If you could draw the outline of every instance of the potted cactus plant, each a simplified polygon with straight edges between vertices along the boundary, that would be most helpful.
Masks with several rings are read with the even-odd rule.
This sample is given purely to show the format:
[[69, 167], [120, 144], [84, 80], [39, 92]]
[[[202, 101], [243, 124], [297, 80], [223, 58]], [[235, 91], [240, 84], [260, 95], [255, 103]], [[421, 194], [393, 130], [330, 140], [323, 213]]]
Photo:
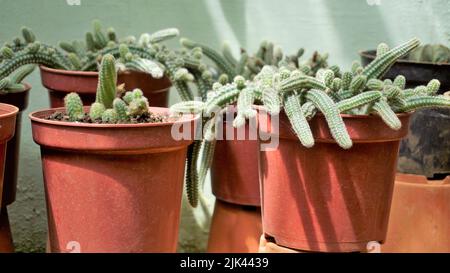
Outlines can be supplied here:
[[[447, 235], [449, 223], [448, 217], [430, 213], [431, 207], [441, 207], [445, 211], [450, 211], [448, 177], [450, 173], [450, 147], [448, 126], [450, 119], [450, 109], [423, 109], [418, 111], [412, 116], [408, 136], [401, 144], [398, 169], [400, 173], [397, 177], [394, 193], [392, 211], [388, 231], [388, 240], [382, 251], [391, 252], [447, 252], [450, 239]], [[385, 79], [391, 79], [400, 74], [406, 75], [408, 79], [407, 87], [417, 86], [423, 90], [427, 82], [433, 78], [439, 79], [441, 83], [440, 93], [450, 90], [450, 83], [448, 76], [450, 69], [450, 49], [444, 45], [438, 44], [427, 44], [417, 48], [405, 57], [397, 61], [386, 74]], [[365, 51], [360, 53], [363, 63], [369, 62], [373, 57], [373, 51]], [[428, 232], [431, 226], [434, 231], [433, 233]], [[403, 212], [407, 206], [408, 213]], [[414, 238], [409, 237], [414, 232]], [[415, 200], [411, 204], [409, 200]]]
[[121, 86], [117, 86], [117, 78], [114, 56], [107, 54], [102, 58], [96, 101], [89, 107], [83, 107], [79, 94], [71, 93], [65, 97], [65, 108], [57, 108], [31, 113], [33, 138], [41, 147], [41, 151], [47, 202], [50, 248], [51, 252], [64, 252], [68, 244], [75, 242], [80, 246], [82, 252], [175, 252], [177, 243], [184, 169], [187, 149], [193, 138], [177, 140], [172, 134], [173, 126], [189, 129], [194, 127], [198, 118], [192, 115], [185, 115], [178, 117], [170, 117], [167, 108], [149, 107], [147, 99], [139, 88], [125, 93]]
[[398, 151], [400, 140], [406, 136], [411, 111], [425, 107], [450, 107], [450, 100], [443, 96], [435, 96], [440, 83], [435, 80], [429, 83], [424, 94], [415, 89], [405, 89], [405, 77], [399, 76], [392, 82], [384, 82], [379, 79], [397, 59], [405, 55], [420, 44], [417, 38], [390, 50], [385, 46], [380, 46], [376, 60], [364, 68], [355, 62], [351, 72], [337, 73], [330, 69], [320, 69], [315, 77], [308, 76], [303, 70], [284, 67], [265, 66], [252, 81], [240, 80], [234, 83], [234, 89], [243, 90], [228, 92], [230, 86], [216, 87], [217, 96], [201, 107], [206, 115], [211, 113], [213, 104], [221, 103], [225, 104], [237, 98], [238, 112], [233, 124], [237, 127], [242, 126], [246, 119], [256, 115], [253, 105], [254, 99], [266, 97], [262, 106], [257, 107], [262, 145], [271, 138], [279, 138], [278, 149], [261, 151], [259, 161], [262, 196], [263, 228], [266, 235], [279, 245], [303, 251], [364, 251], [368, 242], [385, 240]]
[[118, 82], [130, 90], [140, 87], [146, 96], [150, 98], [152, 105], [166, 107], [168, 103], [168, 92], [173, 83], [183, 99], [193, 99], [188, 82], [193, 81], [198, 82], [191, 73], [197, 72], [205, 68], [201, 63], [201, 52], [196, 51], [192, 52], [186, 51], [180, 52], [172, 51], [162, 44], [165, 40], [175, 37], [179, 34], [177, 29], [171, 28], [158, 31], [152, 34], [143, 33], [139, 39], [132, 36], [119, 39], [113, 28], [103, 30], [99, 21], [93, 20], [93, 32], [87, 32], [85, 41], [60, 42], [57, 47], [37, 42], [34, 33], [28, 28], [24, 27], [22, 31], [25, 41], [18, 38], [4, 46], [11, 48], [15, 53], [7, 62], [7, 69], [0, 71], [1, 76], [7, 75], [10, 71], [27, 63], [40, 64], [42, 83], [48, 89], [51, 107], [59, 107], [64, 105], [63, 97], [75, 89], [87, 105], [95, 101], [96, 86], [98, 79], [98, 62], [105, 54], [112, 54], [116, 59], [116, 65], [119, 69]]
[[[212, 220], [208, 248], [208, 252], [256, 252], [259, 245], [259, 239], [261, 232], [259, 178], [257, 160], [259, 144], [255, 137], [251, 138], [249, 124], [245, 125], [243, 133], [246, 137], [242, 139], [237, 139], [238, 133], [232, 124], [237, 107], [229, 106], [237, 102], [237, 95], [234, 100], [228, 101], [226, 105], [219, 101], [215, 107], [222, 110], [223, 114], [216, 120], [218, 127], [214, 135], [219, 137], [213, 139], [205, 140], [200, 145], [198, 157], [191, 161], [207, 162], [206, 167], [202, 165], [199, 172], [200, 182], [202, 185], [208, 169], [211, 164], [211, 174], [212, 190], [217, 199]], [[271, 42], [263, 41], [256, 54], [250, 55], [242, 48], [239, 59], [234, 57], [228, 44], [224, 43], [221, 53], [205, 45], [186, 39], [182, 39], [180, 44], [189, 49], [200, 48], [204, 54], [215, 64], [216, 75], [220, 75], [217, 86], [225, 85], [228, 91], [238, 91], [236, 83], [229, 84], [229, 78], [238, 81], [253, 79], [261, 70], [264, 65], [284, 65], [296, 68], [301, 67], [308, 69], [310, 74], [314, 74], [320, 68], [327, 67], [327, 55], [321, 55], [315, 52], [311, 58], [305, 61], [299, 61], [305, 51], [300, 48], [296, 54], [284, 56], [282, 49]], [[178, 106], [182, 110], [186, 106], [199, 105], [192, 102], [182, 103], [171, 107], [174, 112]], [[215, 93], [211, 91], [209, 100], [205, 92], [202, 97], [203, 101], [209, 104]], [[225, 137], [231, 133], [235, 136], [232, 139]], [[188, 181], [194, 182], [197, 178], [189, 178]], [[247, 228], [235, 229], [236, 225]], [[191, 159], [198, 156], [192, 154]], [[212, 122], [211, 118], [204, 121]], [[245, 160], [245, 165], [239, 164]], [[222, 236], [226, 234], [233, 236]], [[195, 200], [191, 203], [195, 204]]]
[[[3, 200], [1, 206], [0, 218], [3, 218], [0, 229], [0, 233], [5, 234], [6, 242], [11, 242], [10, 235], [11, 234], [8, 219], [7, 206], [14, 202], [16, 194], [17, 179], [21, 129], [21, 115], [23, 110], [25, 110], [28, 104], [28, 98], [31, 87], [30, 85], [22, 82], [30, 73], [34, 71], [35, 65], [26, 65], [14, 71], [11, 75], [0, 78], [0, 102], [13, 105], [19, 108], [19, 111], [16, 118], [16, 123], [14, 136], [9, 140], [8, 145], [5, 164], [5, 170], [3, 183]], [[5, 47], [0, 50], [0, 69], [3, 69], [6, 65], [8, 59], [14, 55], [13, 49]], [[12, 251], [12, 244], [9, 243], [9, 250]], [[3, 250], [6, 251], [6, 246]]]

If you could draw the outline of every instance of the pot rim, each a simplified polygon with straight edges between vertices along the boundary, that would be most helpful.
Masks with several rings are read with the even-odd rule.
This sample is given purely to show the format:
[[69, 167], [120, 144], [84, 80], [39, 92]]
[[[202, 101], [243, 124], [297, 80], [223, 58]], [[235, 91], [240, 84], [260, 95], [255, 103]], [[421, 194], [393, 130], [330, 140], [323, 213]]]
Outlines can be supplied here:
[[[58, 126], [63, 127], [95, 128], [135, 128], [156, 127], [171, 126], [175, 124], [180, 124], [197, 120], [199, 117], [198, 113], [197, 115], [190, 114], [183, 114], [183, 116], [176, 120], [171, 122], [145, 123], [131, 124], [94, 124], [90, 123], [70, 122], [48, 120], [38, 116], [40, 115], [52, 113], [59, 111], [65, 111], [65, 107], [60, 107], [58, 108], [53, 108], [43, 109], [31, 112], [28, 116], [34, 122], [45, 124]], [[154, 112], [160, 113], [169, 112], [169, 108], [157, 107], [149, 107], [150, 111], [158, 110]], [[91, 108], [88, 106], [83, 106], [84, 110], [88, 110]]]
[[48, 67], [43, 65], [41, 65], [38, 67], [42, 70], [56, 74], [70, 75], [83, 76], [87, 76], [96, 77], [98, 76], [98, 72], [96, 71], [89, 71], [71, 70], [57, 69]]
[[[381, 118], [377, 115], [372, 114], [364, 115], [360, 115], [344, 114], [340, 114], [340, 116], [346, 119], [366, 119]], [[408, 116], [414, 113], [414, 111], [412, 111], [408, 112], [396, 113], [397, 116], [400, 117]], [[253, 108], [254, 108], [257, 110], [261, 110], [267, 112], [267, 111], [264, 106], [254, 105], [253, 104]], [[319, 112], [315, 115], [324, 116], [323, 113]], [[284, 109], [281, 109], [280, 113], [278, 114], [284, 113]]]
[[8, 112], [0, 115], [0, 119], [8, 118], [9, 117], [16, 116], [19, 111], [19, 108], [13, 105], [4, 103], [0, 103], [0, 109]]
[[450, 187], [450, 176], [445, 177], [444, 179], [438, 180], [431, 180], [427, 179], [424, 175], [420, 175], [403, 173], [397, 173], [395, 180], [398, 184], [406, 185], [412, 187]]
[[22, 82], [23, 85], [24, 83], [25, 87], [23, 90], [14, 92], [12, 93], [8, 93], [0, 94], [0, 96], [2, 95], [6, 95], [10, 94], [19, 93], [30, 91], [32, 87], [31, 84], [30, 84], [26, 82]]
[[[42, 65], [40, 65], [39, 68], [44, 71], [50, 73], [64, 75], [77, 76], [94, 77], [98, 77], [98, 71], [90, 71], [72, 70], [68, 70], [52, 68]], [[123, 74], [132, 73], [130, 72], [136, 73], [147, 74], [147, 73], [139, 71], [133, 71], [125, 70], [127, 71], [122, 71], [117, 74]], [[169, 82], [170, 82], [170, 86], [172, 86], [170, 79], [166, 76], [165, 75], [161, 78], [153, 78], [156, 80], [164, 80], [166, 77]], [[151, 77], [150, 73], [148, 75]]]
[[[421, 61], [420, 62], [416, 61], [407, 60], [403, 59], [400, 59], [396, 61], [397, 63], [412, 64], [418, 64], [434, 66], [446, 66], [450, 67], [450, 63], [437, 63]], [[361, 56], [364, 57], [371, 59], [375, 59], [373, 58], [377, 57], [369, 52], [375, 52], [375, 50], [361, 50], [357, 53]]]

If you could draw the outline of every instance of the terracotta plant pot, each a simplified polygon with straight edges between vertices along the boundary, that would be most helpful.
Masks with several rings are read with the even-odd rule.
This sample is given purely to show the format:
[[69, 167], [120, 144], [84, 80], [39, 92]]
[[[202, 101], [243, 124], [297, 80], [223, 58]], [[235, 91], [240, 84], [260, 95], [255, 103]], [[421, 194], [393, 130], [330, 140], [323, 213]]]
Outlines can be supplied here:
[[[95, 100], [98, 78], [98, 72], [70, 71], [56, 69], [40, 66], [41, 78], [43, 86], [49, 90], [50, 108], [64, 107], [64, 103], [63, 99], [69, 92], [77, 92], [82, 99], [84, 104], [88, 105], [92, 104]], [[125, 83], [126, 90], [132, 90], [136, 88], [140, 88], [148, 99], [151, 106], [164, 107], [168, 107], [169, 92], [171, 85], [170, 80], [166, 77], [159, 79], [152, 78], [149, 74], [132, 71], [118, 74], [118, 84]]]
[[[233, 118], [228, 118], [224, 114], [222, 130], [218, 129], [218, 134], [222, 136], [222, 140], [216, 140], [215, 153], [211, 171], [212, 191], [216, 198], [229, 203], [250, 206], [260, 206], [260, 193], [259, 180], [258, 161], [259, 144], [256, 131], [254, 137], [255, 140], [251, 140], [249, 131], [250, 125], [247, 123], [244, 128], [245, 132], [244, 139], [239, 140], [238, 135], [238, 129], [234, 128], [232, 124]], [[235, 111], [231, 110], [227, 112], [227, 115], [234, 116]], [[234, 138], [230, 139], [226, 138], [227, 134], [233, 133]]]
[[[43, 168], [47, 205], [50, 247], [51, 252], [65, 252], [70, 249], [83, 252], [176, 252], [187, 146], [193, 142], [189, 140], [175, 140], [170, 133], [174, 122], [147, 124], [90, 124], [50, 121], [43, 118], [56, 111], [63, 111], [63, 108], [35, 112], [30, 114], [34, 141], [40, 145]], [[193, 127], [199, 118], [187, 115], [178, 120], [174, 124]], [[150, 108], [153, 113], [168, 113], [168, 108]]]
[[[446, 130], [450, 123], [450, 109], [441, 108], [443, 109], [424, 109], [416, 111], [411, 118], [408, 138], [401, 142], [398, 168], [399, 172], [404, 173], [423, 175], [430, 178], [443, 178], [447, 175], [450, 175], [450, 130]], [[416, 62], [405, 60], [398, 60], [387, 73], [385, 78], [393, 79], [398, 75], [404, 75], [407, 80], [407, 88], [413, 88], [420, 85], [426, 85], [431, 79], [438, 79], [441, 83], [440, 94], [450, 90], [450, 64], [436, 64], [424, 62]], [[360, 52], [363, 65], [370, 63], [375, 57], [375, 51]]]
[[291, 253], [289, 254], [297, 253], [301, 253], [303, 252], [299, 251], [280, 246], [270, 241], [265, 238], [265, 234], [260, 237], [260, 242], [258, 252], [261, 253], [284, 253], [282, 254]]
[[[8, 104], [0, 103], [0, 192], [4, 193], [3, 192], [3, 187], [5, 164], [6, 158], [7, 142], [14, 137], [16, 122], [16, 117], [19, 111], [18, 107]], [[2, 194], [0, 197], [0, 204], [2, 204]]]
[[382, 246], [382, 252], [414, 253], [418, 252], [445, 253], [450, 253], [450, 176], [443, 180], [437, 181], [433, 181], [427, 180], [424, 176], [399, 174], [396, 178], [387, 238], [385, 245]]
[[217, 199], [212, 220], [208, 244], [208, 253], [257, 253], [259, 246], [259, 238], [262, 233], [261, 214], [260, 207], [250, 206], [245, 206], [237, 205], [221, 201]]
[[8, 141], [7, 158], [5, 167], [3, 191], [3, 195], [2, 208], [14, 202], [16, 197], [17, 179], [19, 160], [20, 146], [21, 130], [22, 112], [28, 107], [29, 92], [31, 88], [30, 84], [26, 84], [26, 88], [24, 91], [20, 92], [11, 93], [0, 95], [0, 102], [10, 104], [16, 106], [19, 110], [16, 119], [15, 131], [14, 135], [12, 139]]
[[14, 249], [11, 231], [9, 221], [8, 214], [6, 208], [7, 207], [5, 207], [1, 209], [0, 214], [0, 253], [13, 253]]
[[[215, 208], [212, 220], [208, 248], [208, 252], [235, 253], [254, 253], [258, 251], [258, 241], [262, 232], [261, 223], [259, 177], [258, 163], [259, 143], [255, 129], [253, 139], [251, 136], [249, 123], [238, 130], [231, 125], [236, 111], [232, 105], [223, 117], [222, 128], [218, 128], [218, 134], [222, 136], [222, 140], [216, 140], [215, 152], [211, 172], [212, 191], [216, 198]], [[243, 135], [238, 135], [240, 129], [243, 129]]]
[[[274, 238], [275, 243], [282, 246], [303, 251], [336, 252], [356, 252], [365, 251], [370, 241], [384, 242], [386, 235], [400, 140], [406, 136], [410, 114], [399, 114], [403, 127], [398, 131], [391, 130], [378, 116], [361, 116], [343, 115], [349, 133], [353, 141], [353, 147], [348, 150], [341, 149], [332, 138], [327, 124], [323, 115], [318, 115], [310, 121], [310, 125], [316, 140], [315, 146], [309, 149], [302, 146], [297, 137], [293, 132], [289, 120], [282, 112], [279, 117], [279, 132], [272, 131], [272, 117], [268, 116], [268, 126], [261, 126], [260, 131], [264, 136], [279, 137], [279, 147], [273, 151], [261, 151], [260, 156], [260, 174], [262, 186], [262, 195], [263, 229], [266, 234]], [[259, 112], [260, 126], [267, 115], [261, 108]]]

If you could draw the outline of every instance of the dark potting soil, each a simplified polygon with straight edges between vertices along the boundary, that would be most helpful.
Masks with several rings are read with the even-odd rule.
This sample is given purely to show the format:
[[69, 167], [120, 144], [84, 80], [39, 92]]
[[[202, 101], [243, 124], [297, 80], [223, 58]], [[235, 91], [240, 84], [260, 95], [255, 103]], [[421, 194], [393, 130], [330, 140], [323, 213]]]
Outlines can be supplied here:
[[[167, 115], [157, 114], [153, 113], [150, 113], [135, 117], [134, 117], [129, 121], [124, 122], [122, 121], [116, 124], [131, 124], [152, 123], [156, 123], [171, 122], [176, 121], [179, 117], [171, 117]], [[68, 115], [62, 112], [55, 112], [44, 119], [55, 121], [71, 122]], [[86, 112], [83, 119], [76, 122], [92, 124], [114, 124], [112, 123], [106, 123], [101, 120], [102, 119], [92, 120], [90, 117]]]

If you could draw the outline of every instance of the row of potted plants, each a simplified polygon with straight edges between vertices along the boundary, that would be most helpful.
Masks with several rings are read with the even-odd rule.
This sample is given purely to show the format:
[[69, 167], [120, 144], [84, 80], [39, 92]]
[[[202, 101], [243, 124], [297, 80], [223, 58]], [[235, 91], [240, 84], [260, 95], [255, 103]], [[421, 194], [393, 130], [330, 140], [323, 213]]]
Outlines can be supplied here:
[[[253, 80], [247, 81], [242, 77], [236, 77], [233, 83], [224, 85], [216, 84], [214, 92], [206, 103], [183, 102], [173, 106], [172, 111], [188, 112], [201, 112], [205, 118], [205, 125], [218, 117], [214, 108], [233, 113], [228, 106], [236, 101], [237, 113], [234, 123], [235, 127], [243, 126], [245, 118], [253, 118], [257, 112], [260, 125], [267, 122], [269, 126], [263, 126], [261, 134], [280, 138], [280, 146], [274, 151], [262, 151], [259, 156], [259, 163], [262, 197], [264, 233], [280, 245], [303, 251], [364, 251], [370, 241], [384, 242], [385, 240], [400, 140], [407, 135], [410, 112], [420, 108], [449, 107], [449, 99], [441, 95], [435, 96], [441, 86], [438, 80], [431, 80], [427, 86], [406, 89], [406, 78], [398, 75], [394, 80], [379, 80], [397, 60], [406, 55], [418, 46], [418, 40], [414, 39], [398, 47], [391, 49], [384, 43], [379, 46], [375, 60], [363, 68], [355, 62], [351, 72], [341, 72], [334, 67], [317, 71], [315, 78], [310, 76], [308, 67], [293, 68], [265, 66]], [[279, 133], [270, 126], [273, 115], [279, 119]], [[264, 105], [252, 109], [255, 101]], [[205, 131], [206, 142], [212, 133]], [[325, 128], [328, 122], [330, 130]], [[303, 147], [296, 140], [297, 136]]]
[[[71, 242], [79, 242], [82, 252], [172, 252], [176, 250], [183, 176], [189, 201], [195, 207], [201, 199], [201, 187], [211, 167], [213, 191], [217, 198], [208, 251], [256, 251], [261, 233], [278, 245], [304, 251], [363, 251], [368, 242], [385, 240], [400, 140], [407, 135], [411, 112], [419, 108], [450, 107], [450, 100], [443, 95], [436, 95], [441, 84], [434, 79], [425, 85], [407, 89], [405, 76], [397, 76], [392, 80], [380, 80], [396, 62], [420, 45], [416, 38], [391, 50], [385, 43], [379, 46], [373, 61], [364, 67], [355, 63], [348, 72], [327, 64], [327, 56], [316, 53], [306, 61], [298, 61], [304, 51], [286, 57], [274, 43], [263, 42], [255, 56], [242, 51], [239, 59], [233, 57], [227, 45], [220, 54], [207, 46], [182, 38], [183, 49], [174, 51], [160, 43], [179, 34], [177, 30], [169, 29], [135, 38], [118, 39], [113, 29], [103, 30], [96, 20], [85, 41], [59, 43], [64, 52], [55, 47], [39, 43], [29, 29], [23, 28], [23, 39], [17, 39], [1, 48], [0, 83], [5, 83], [4, 93], [11, 94], [7, 86], [26, 91], [26, 86], [18, 87], [23, 78], [32, 71], [32, 64], [40, 65], [43, 85], [49, 89], [51, 109], [31, 113], [33, 138], [41, 147], [48, 215], [50, 251], [63, 253]], [[260, 139], [222, 139], [230, 132], [243, 128], [248, 137], [254, 124], [260, 125]], [[168, 109], [149, 106], [167, 106], [167, 91], [173, 83], [183, 101]], [[258, 151], [273, 138], [279, 139], [279, 146], [272, 150]], [[174, 138], [173, 128], [181, 128], [180, 134], [188, 132], [189, 138]], [[194, 82], [201, 101], [192, 101], [194, 95], [189, 82]], [[246, 233], [232, 233], [241, 223], [247, 223]], [[215, 62], [215, 67], [205, 65], [203, 55]], [[219, 234], [234, 234], [223, 240]], [[16, 78], [9, 76], [17, 70]]]

